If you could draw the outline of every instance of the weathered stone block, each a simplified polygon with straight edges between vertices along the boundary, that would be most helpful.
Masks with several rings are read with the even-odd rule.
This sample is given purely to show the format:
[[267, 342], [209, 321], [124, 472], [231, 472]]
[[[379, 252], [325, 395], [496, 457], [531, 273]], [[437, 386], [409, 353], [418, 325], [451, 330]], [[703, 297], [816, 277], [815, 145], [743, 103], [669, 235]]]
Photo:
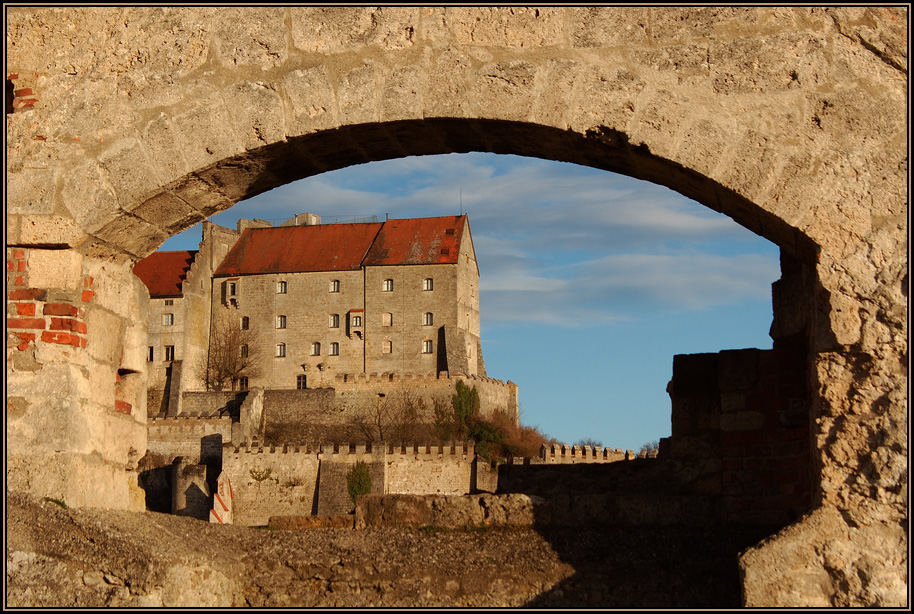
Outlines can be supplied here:
[[333, 7], [295, 7], [290, 9], [292, 29], [291, 33], [294, 46], [306, 52], [337, 53], [354, 50], [369, 45], [374, 45], [396, 50], [408, 48], [413, 45], [417, 30], [418, 8], [406, 7], [355, 7], [351, 8]]
[[29, 275], [29, 282], [33, 287], [50, 288], [59, 288], [69, 290], [74, 290], [82, 286], [81, 270], [84, 257], [72, 250], [55, 250], [31, 249], [29, 253], [28, 269]]
[[535, 97], [535, 87], [537, 75], [537, 68], [533, 63], [522, 61], [500, 62], [487, 65], [477, 72], [473, 86], [474, 98], [480, 102], [473, 110], [480, 117], [520, 121], [528, 119]]
[[[233, 84], [224, 94], [227, 100], [234, 101], [227, 108], [233, 129], [239, 136], [245, 149], [250, 150], [283, 140], [286, 132], [283, 110], [283, 101], [274, 83], [260, 81], [247, 81]], [[245, 101], [236, 105], [235, 101]]]
[[287, 30], [284, 26], [287, 19], [287, 9], [283, 7], [250, 7], [219, 7], [217, 27], [217, 49], [223, 64], [231, 67], [252, 66], [264, 71], [272, 69], [280, 65], [288, 59], [289, 53], [287, 46]]

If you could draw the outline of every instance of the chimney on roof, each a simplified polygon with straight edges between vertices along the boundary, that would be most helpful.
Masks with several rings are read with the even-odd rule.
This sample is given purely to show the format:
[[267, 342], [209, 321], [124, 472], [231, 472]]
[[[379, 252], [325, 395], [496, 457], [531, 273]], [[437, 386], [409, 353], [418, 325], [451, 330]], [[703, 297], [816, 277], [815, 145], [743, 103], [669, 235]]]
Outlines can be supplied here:
[[320, 225], [321, 221], [321, 216], [308, 212], [295, 215], [293, 218], [281, 224], [281, 226], [307, 226]]

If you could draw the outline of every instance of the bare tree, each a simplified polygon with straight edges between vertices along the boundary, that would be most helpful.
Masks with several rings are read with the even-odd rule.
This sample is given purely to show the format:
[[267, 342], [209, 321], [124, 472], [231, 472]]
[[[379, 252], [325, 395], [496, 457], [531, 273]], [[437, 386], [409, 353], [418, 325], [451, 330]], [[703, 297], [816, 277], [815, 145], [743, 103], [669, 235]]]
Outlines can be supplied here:
[[349, 423], [352, 433], [370, 442], [384, 441], [397, 442], [417, 441], [430, 436], [428, 425], [423, 422], [428, 412], [427, 402], [415, 390], [403, 389], [383, 397], [379, 397], [373, 406], [365, 406], [352, 417]]
[[206, 389], [220, 391], [226, 389], [235, 390], [242, 376], [250, 377], [258, 375], [260, 370], [261, 352], [258, 335], [255, 330], [241, 328], [240, 321], [227, 310], [213, 317], [208, 352], [202, 356], [203, 365], [199, 372]]

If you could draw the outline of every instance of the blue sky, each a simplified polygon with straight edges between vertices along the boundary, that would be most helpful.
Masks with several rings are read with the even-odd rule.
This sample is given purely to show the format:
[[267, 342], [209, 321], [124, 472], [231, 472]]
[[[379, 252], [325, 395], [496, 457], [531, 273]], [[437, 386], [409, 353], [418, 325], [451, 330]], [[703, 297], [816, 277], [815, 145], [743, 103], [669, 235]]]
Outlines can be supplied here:
[[[468, 213], [480, 270], [480, 299], [483, 353], [489, 377], [512, 380], [519, 385], [521, 420], [566, 443], [589, 437], [607, 446], [633, 449], [670, 434], [670, 400], [665, 390], [672, 373], [673, 355], [750, 347], [771, 348], [768, 332], [772, 318], [770, 284], [779, 277], [778, 248], [723, 216], [664, 187], [588, 167], [517, 156], [475, 153], [403, 158], [349, 167], [295, 182], [241, 202], [209, 220], [232, 228], [240, 216], [281, 222], [303, 211], [320, 214], [326, 223], [365, 216], [422, 217]], [[201, 236], [199, 225], [167, 240], [160, 249], [196, 249]]]

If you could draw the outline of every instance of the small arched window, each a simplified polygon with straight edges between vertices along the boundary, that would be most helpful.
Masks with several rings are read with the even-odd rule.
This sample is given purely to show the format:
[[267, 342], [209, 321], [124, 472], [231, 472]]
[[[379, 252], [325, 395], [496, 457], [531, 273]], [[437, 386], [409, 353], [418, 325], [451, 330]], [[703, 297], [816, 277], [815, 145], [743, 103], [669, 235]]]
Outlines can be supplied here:
[[382, 287], [382, 291], [389, 292], [393, 290], [393, 280], [391, 279], [385, 279], [383, 282]]
[[423, 325], [428, 326], [432, 326], [433, 324], [433, 313], [429, 312], [425, 312], [423, 316]]
[[284, 343], [280, 343], [276, 345], [275, 357], [285, 357], [286, 355], [286, 344]]
[[319, 356], [321, 351], [321, 344], [318, 342], [313, 342], [311, 345], [311, 355], [314, 356]]
[[329, 291], [332, 293], [336, 293], [340, 292], [340, 281], [338, 280], [332, 280], [330, 283]]

